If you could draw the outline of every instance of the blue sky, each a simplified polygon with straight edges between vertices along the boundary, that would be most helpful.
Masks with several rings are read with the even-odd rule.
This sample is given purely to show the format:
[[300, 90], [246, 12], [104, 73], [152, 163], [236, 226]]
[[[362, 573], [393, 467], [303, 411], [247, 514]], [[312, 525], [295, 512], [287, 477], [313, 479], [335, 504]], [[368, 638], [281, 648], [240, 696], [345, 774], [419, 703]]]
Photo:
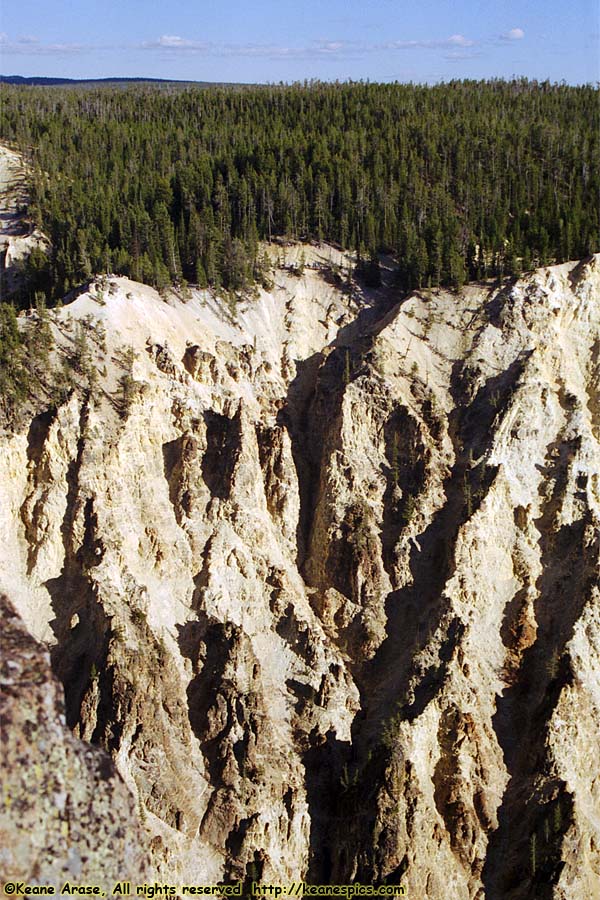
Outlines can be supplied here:
[[274, 82], [316, 78], [326, 80], [364, 79], [433, 82], [455, 78], [509, 77], [514, 75], [572, 83], [594, 82], [600, 80], [600, 0], [454, 0], [302, 0], [200, 0], [191, 3], [178, 0], [79, 0], [69, 3], [49, 0], [3, 3], [0, 24], [0, 70], [5, 74], [44, 75], [70, 77], [141, 76], [213, 81]]

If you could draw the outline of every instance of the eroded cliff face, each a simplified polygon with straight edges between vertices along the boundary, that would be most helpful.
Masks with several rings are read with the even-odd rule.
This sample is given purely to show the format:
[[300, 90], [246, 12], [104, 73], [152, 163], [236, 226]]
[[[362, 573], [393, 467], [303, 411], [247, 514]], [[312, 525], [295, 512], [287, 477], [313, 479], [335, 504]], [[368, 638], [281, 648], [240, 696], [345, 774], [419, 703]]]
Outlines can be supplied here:
[[1, 296], [7, 296], [17, 289], [23, 280], [22, 266], [34, 250], [46, 253], [50, 244], [45, 235], [28, 220], [26, 213], [29, 200], [24, 159], [19, 154], [0, 143], [0, 286]]
[[368, 294], [335, 276], [346, 261], [331, 248], [304, 249], [309, 266], [302, 275], [278, 267], [273, 289], [232, 309], [207, 293], [163, 300], [152, 290], [117, 277], [95, 285], [51, 317], [58, 346], [54, 360], [78, 354], [81, 383], [15, 433], [4, 433], [0, 461], [0, 580], [33, 636], [50, 644], [53, 669], [64, 685], [67, 722], [77, 736], [108, 751], [132, 795], [158, 877], [172, 882], [234, 879], [401, 882], [410, 897], [579, 898], [600, 896], [600, 545], [600, 259], [553, 267], [500, 286], [470, 286], [458, 294], [426, 290], [397, 302], [390, 287]]

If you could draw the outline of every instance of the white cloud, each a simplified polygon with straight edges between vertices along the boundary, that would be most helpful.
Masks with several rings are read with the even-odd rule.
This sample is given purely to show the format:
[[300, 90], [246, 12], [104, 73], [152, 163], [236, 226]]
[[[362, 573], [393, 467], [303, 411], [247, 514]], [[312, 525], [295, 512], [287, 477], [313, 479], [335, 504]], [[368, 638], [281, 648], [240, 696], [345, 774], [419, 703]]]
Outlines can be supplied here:
[[449, 37], [442, 39], [420, 40], [404, 40], [390, 41], [383, 44], [373, 45], [373, 49], [396, 49], [400, 50], [423, 49], [444, 49], [460, 47], [461, 48], [467, 48], [475, 46], [476, 42], [468, 38], [461, 34], [454, 34]]
[[177, 35], [162, 35], [155, 41], [144, 42], [141, 46], [144, 49], [160, 49], [175, 50], [202, 51], [209, 48], [210, 44], [198, 41], [190, 40]]
[[81, 44], [65, 43], [43, 43], [38, 38], [30, 36], [22, 36], [12, 41], [5, 33], [0, 36], [0, 45], [4, 54], [25, 55], [68, 55], [82, 52], [91, 49], [91, 45], [85, 46]]
[[465, 47], [471, 47], [475, 42], [466, 38], [461, 34], [455, 34], [447, 39], [447, 43], [454, 46]]
[[188, 46], [191, 42], [182, 38], [183, 37], [172, 35], [164, 35], [159, 38], [157, 43], [161, 46], [173, 47], [174, 46], [179, 47], [183, 47]]
[[323, 41], [318, 43], [320, 44], [320, 49], [327, 51], [333, 52], [337, 52], [345, 47], [345, 42], [341, 41]]
[[356, 56], [357, 52], [362, 54], [379, 48], [358, 42], [319, 39], [307, 46], [291, 47], [286, 45], [266, 44], [252, 42], [242, 43], [201, 42], [184, 38], [177, 35], [164, 35], [154, 41], [148, 41], [138, 45], [142, 50], [159, 51], [169, 54], [187, 53], [213, 57], [242, 57], [280, 59], [350, 58]]
[[511, 29], [507, 32], [499, 36], [503, 41], [511, 41], [520, 40], [525, 37], [525, 33], [523, 29], [517, 27]]
[[355, 59], [377, 52], [395, 50], [418, 50], [463, 51], [475, 47], [476, 42], [460, 34], [454, 34], [447, 38], [427, 40], [402, 40], [382, 42], [350, 41], [323, 38], [313, 41], [309, 45], [293, 47], [282, 45], [255, 43], [246, 44], [203, 42], [192, 40], [176, 35], [163, 35], [155, 41], [144, 42], [141, 47], [146, 50], [162, 51], [168, 53], [176, 53], [183, 52], [215, 57], [246, 57], [280, 59], [338, 59], [342, 60]]
[[403, 39], [374, 42], [361, 40], [351, 41], [323, 37], [301, 46], [293, 46], [251, 42], [245, 43], [231, 43], [202, 41], [175, 34], [163, 34], [154, 40], [101, 47], [97, 44], [45, 43], [35, 36], [25, 35], [12, 39], [0, 32], [0, 44], [3, 53], [27, 55], [70, 55], [92, 50], [142, 50], [162, 54], [171, 59], [176, 55], [185, 54], [208, 57], [245, 58], [346, 61], [363, 59], [372, 54], [393, 51], [436, 51], [444, 58], [450, 60], [470, 59], [481, 53], [483, 48], [492, 44], [501, 45], [520, 40], [525, 36], [523, 29], [515, 27], [504, 34], [492, 37], [473, 39], [457, 32], [445, 38], [418, 39]]
[[451, 62], [467, 61], [480, 58], [484, 55], [481, 51], [470, 50], [466, 50], [454, 50], [444, 54], [444, 59]]

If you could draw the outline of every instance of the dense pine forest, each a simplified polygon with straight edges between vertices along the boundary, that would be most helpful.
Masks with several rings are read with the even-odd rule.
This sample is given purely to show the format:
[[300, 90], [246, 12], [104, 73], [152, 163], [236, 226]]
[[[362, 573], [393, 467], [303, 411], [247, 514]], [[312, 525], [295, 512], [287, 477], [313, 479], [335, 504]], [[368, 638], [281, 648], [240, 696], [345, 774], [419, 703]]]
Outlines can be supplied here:
[[327, 240], [356, 251], [363, 274], [377, 283], [377, 255], [383, 252], [396, 258], [400, 286], [460, 285], [467, 280], [519, 272], [533, 266], [580, 257], [600, 248], [598, 203], [600, 180], [598, 90], [593, 88], [520, 81], [456, 82], [432, 86], [358, 83], [228, 88], [174, 87], [80, 88], [1, 86], [0, 138], [25, 153], [31, 176], [30, 218], [51, 238], [51, 257], [35, 252], [28, 264], [28, 289], [19, 301], [24, 304], [42, 290], [50, 303], [97, 272], [116, 272], [159, 287], [183, 281], [238, 290], [265, 275], [259, 242], [276, 238]]

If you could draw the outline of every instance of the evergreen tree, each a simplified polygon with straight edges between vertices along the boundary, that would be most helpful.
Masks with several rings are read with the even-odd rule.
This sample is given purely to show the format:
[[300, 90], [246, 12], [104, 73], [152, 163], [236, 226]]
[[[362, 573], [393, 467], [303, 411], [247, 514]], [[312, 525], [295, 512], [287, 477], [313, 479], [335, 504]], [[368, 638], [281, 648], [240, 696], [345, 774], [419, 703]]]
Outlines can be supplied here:
[[400, 284], [405, 288], [444, 284], [458, 287], [468, 278], [482, 278], [581, 256], [599, 248], [600, 144], [598, 90], [591, 86], [572, 87], [519, 80], [457, 81], [432, 87], [396, 84], [320, 84], [243, 88], [41, 87], [2, 85], [0, 89], [0, 138], [18, 146], [31, 160], [31, 200], [27, 215], [49, 235], [52, 252], [34, 251], [25, 267], [26, 285], [13, 299], [21, 307], [32, 305], [37, 291], [54, 301], [95, 274], [115, 271], [160, 287], [184, 281], [240, 289], [258, 275], [258, 243], [280, 236], [331, 241], [357, 252], [358, 269], [377, 280], [376, 258], [382, 252], [395, 254]]

